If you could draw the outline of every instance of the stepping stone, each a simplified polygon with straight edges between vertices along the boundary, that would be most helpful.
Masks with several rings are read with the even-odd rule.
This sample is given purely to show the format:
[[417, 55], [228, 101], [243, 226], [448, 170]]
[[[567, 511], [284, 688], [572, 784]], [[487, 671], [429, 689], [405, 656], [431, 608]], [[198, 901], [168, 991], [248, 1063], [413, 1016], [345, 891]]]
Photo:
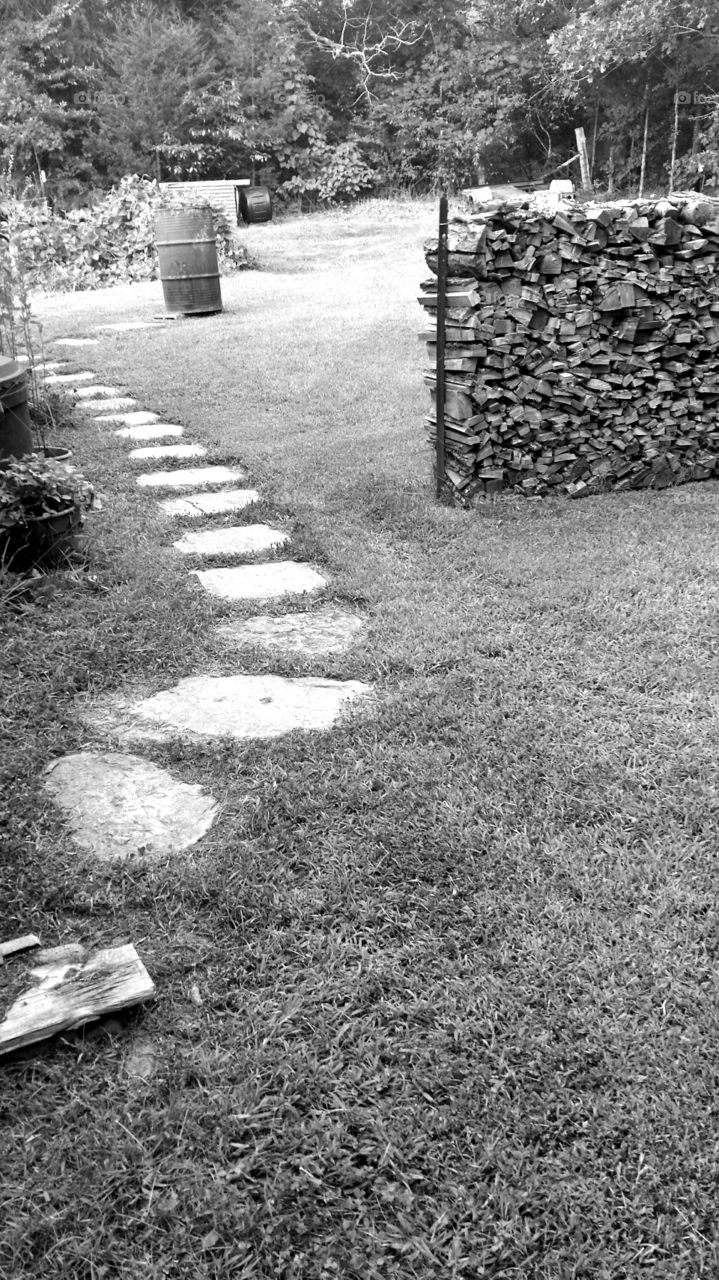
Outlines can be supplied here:
[[96, 415], [104, 412], [125, 412], [130, 410], [137, 405], [137, 401], [131, 397], [119, 396], [115, 398], [86, 400], [82, 402], [80, 407], [96, 414]]
[[195, 494], [185, 498], [168, 499], [158, 503], [161, 509], [171, 516], [188, 516], [197, 518], [205, 514], [232, 513], [243, 509], [250, 505], [259, 501], [260, 495], [256, 489], [235, 489], [225, 491]]
[[150, 459], [203, 457], [207, 455], [207, 450], [201, 444], [186, 444], [161, 445], [136, 448], [131, 450], [128, 455], [129, 459], [138, 460]]
[[289, 535], [264, 524], [213, 528], [197, 532], [191, 531], [173, 543], [174, 548], [184, 554], [206, 555], [245, 555], [265, 551], [289, 542]]
[[99, 345], [99, 339], [88, 337], [68, 337], [66, 338], [59, 338], [55, 339], [53, 345], [76, 346], [82, 346]]
[[179, 469], [175, 471], [162, 471], [143, 474], [137, 477], [137, 484], [141, 487], [178, 489], [185, 488], [193, 488], [198, 485], [210, 485], [231, 483], [246, 478], [241, 470], [218, 465], [202, 468]]
[[65, 374], [53, 373], [45, 376], [45, 383], [53, 385], [71, 385], [82, 382], [86, 382], [96, 376], [94, 372], [88, 371], [82, 371], [74, 374], [70, 373]]
[[258, 646], [291, 654], [319, 655], [347, 650], [364, 626], [364, 620], [355, 614], [334, 606], [327, 606], [315, 611], [292, 613], [277, 617], [270, 615], [260, 615], [248, 620], [238, 620], [218, 625], [215, 629], [216, 635], [228, 643], [237, 647]]
[[77, 393], [78, 397], [82, 399], [97, 397], [98, 398], [117, 397], [121, 397], [122, 393], [119, 388], [98, 384], [92, 384], [78, 388]]
[[177, 437], [183, 435], [183, 428], [178, 425], [174, 425], [158, 423], [145, 426], [126, 427], [113, 431], [115, 436], [132, 440], [149, 440], [162, 439], [168, 437]]
[[129, 425], [144, 425], [159, 421], [160, 417], [157, 413], [146, 411], [138, 411], [134, 412], [125, 412], [95, 415], [95, 421]]
[[195, 737], [272, 738], [297, 729], [324, 730], [332, 726], [348, 703], [372, 693], [372, 687], [359, 681], [343, 681], [319, 678], [287, 678], [271, 675], [200, 676], [183, 678], [173, 687], [134, 704], [118, 704], [117, 700], [97, 707], [106, 728], [108, 712], [112, 729], [124, 739], [146, 741], [166, 741], [181, 733]]
[[45, 788], [67, 817], [76, 842], [100, 859], [111, 861], [139, 855], [145, 858], [157, 858], [180, 852], [200, 839], [210, 828], [217, 811], [217, 803], [198, 785], [179, 782], [158, 766], [135, 755], [110, 752], [78, 752], [54, 761], [45, 772]]
[[102, 324], [96, 326], [97, 330], [122, 332], [147, 329], [154, 329], [158, 328], [158, 323], [154, 321], [141, 321], [132, 321]]
[[289, 594], [300, 594], [322, 590], [328, 582], [307, 564], [290, 561], [279, 561], [265, 564], [191, 571], [209, 593], [227, 600], [266, 600], [280, 598]]

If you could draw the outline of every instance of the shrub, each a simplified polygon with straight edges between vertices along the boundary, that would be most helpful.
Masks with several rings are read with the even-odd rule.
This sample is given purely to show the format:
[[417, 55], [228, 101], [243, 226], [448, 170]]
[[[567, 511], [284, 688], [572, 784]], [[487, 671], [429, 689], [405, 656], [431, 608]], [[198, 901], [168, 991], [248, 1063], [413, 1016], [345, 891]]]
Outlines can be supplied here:
[[283, 183], [277, 192], [281, 196], [299, 199], [301, 203], [312, 205], [329, 205], [347, 202], [371, 191], [375, 184], [376, 175], [362, 157], [357, 143], [350, 140], [333, 147], [326, 144], [318, 145], [308, 153], [307, 171], [298, 173]]
[[[122, 179], [119, 185], [87, 208], [70, 210], [64, 216], [16, 199], [5, 200], [3, 212], [12, 247], [27, 283], [33, 288], [74, 291], [118, 283], [155, 279], [159, 275], [155, 242], [155, 217], [161, 209], [189, 207], [193, 201], [166, 195], [155, 181], [133, 175]], [[220, 268], [228, 273], [248, 264], [246, 251], [234, 238], [224, 211], [212, 208]]]

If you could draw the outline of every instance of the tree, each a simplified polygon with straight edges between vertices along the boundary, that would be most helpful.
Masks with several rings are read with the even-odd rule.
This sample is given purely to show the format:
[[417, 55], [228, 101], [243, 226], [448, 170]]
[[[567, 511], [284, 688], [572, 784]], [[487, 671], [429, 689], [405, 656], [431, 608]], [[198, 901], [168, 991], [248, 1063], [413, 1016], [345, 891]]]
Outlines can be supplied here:
[[595, 130], [610, 176], [642, 185], [645, 171], [661, 182], [665, 175], [673, 175], [677, 155], [696, 150], [705, 111], [677, 110], [683, 84], [710, 92], [716, 83], [715, 65], [719, 33], [710, 25], [711, 8], [694, 0], [596, 0], [574, 13], [567, 24], [550, 38], [549, 49], [555, 64], [555, 79], [576, 102], [589, 94], [595, 105]]

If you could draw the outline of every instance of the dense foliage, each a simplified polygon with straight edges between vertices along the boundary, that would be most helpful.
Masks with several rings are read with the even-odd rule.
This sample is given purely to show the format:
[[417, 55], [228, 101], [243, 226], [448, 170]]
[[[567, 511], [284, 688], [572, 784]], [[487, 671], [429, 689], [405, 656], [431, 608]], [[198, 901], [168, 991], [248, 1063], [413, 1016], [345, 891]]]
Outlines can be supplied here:
[[167, 180], [251, 175], [306, 206], [341, 201], [375, 189], [433, 190], [440, 182], [525, 181], [544, 176], [575, 154], [575, 127], [585, 127], [597, 184], [621, 187], [701, 181], [712, 170], [717, 151], [716, 64], [719, 21], [712, 27], [714, 5], [695, 0], [396, 0], [178, 0], [40, 0], [30, 9], [19, 0], [0, 0], [0, 169], [17, 189], [28, 183], [42, 189], [64, 207], [86, 202], [89, 191], [107, 188], [129, 172]]
[[[123, 282], [153, 279], [158, 275], [155, 222], [159, 210], [183, 205], [181, 200], [162, 191], [155, 180], [130, 176], [123, 178], [116, 187], [95, 200], [91, 208], [74, 208], [63, 214], [10, 197], [2, 205], [3, 225], [10, 242], [0, 246], [0, 339], [3, 335], [3, 315], [21, 314], [28, 288], [45, 288], [72, 291]], [[244, 246], [234, 237], [223, 210], [212, 208], [220, 268], [228, 272], [248, 264]], [[13, 343], [3, 349], [15, 350]]]

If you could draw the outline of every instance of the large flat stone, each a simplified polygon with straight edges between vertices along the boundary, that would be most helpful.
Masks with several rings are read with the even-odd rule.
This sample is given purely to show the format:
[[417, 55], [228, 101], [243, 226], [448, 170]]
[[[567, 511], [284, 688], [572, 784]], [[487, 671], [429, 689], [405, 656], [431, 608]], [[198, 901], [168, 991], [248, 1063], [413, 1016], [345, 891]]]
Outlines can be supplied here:
[[207, 556], [220, 555], [247, 555], [265, 551], [289, 542], [289, 535], [264, 524], [212, 528], [200, 531], [190, 531], [172, 545], [181, 553]]
[[191, 494], [187, 497], [162, 500], [158, 505], [167, 514], [174, 517], [186, 516], [197, 518], [207, 514], [230, 513], [239, 511], [254, 503], [259, 502], [260, 496], [256, 489], [234, 489], [223, 491]]
[[268, 614], [260, 615], [248, 620], [235, 620], [216, 626], [216, 634], [228, 644], [237, 647], [256, 646], [291, 654], [319, 655], [346, 650], [364, 626], [364, 620], [355, 614], [334, 606], [326, 606], [315, 611], [291, 613], [276, 617]]
[[76, 373], [69, 373], [65, 374], [55, 373], [45, 373], [45, 379], [46, 384], [55, 385], [68, 385], [70, 386], [91, 380], [97, 375], [93, 372], [89, 371], [83, 371]]
[[244, 473], [238, 469], [221, 466], [181, 469], [146, 473], [138, 476], [136, 481], [139, 487], [176, 489], [193, 488], [203, 485], [215, 485], [231, 483], [244, 479]]
[[293, 561], [280, 561], [265, 564], [192, 571], [209, 593], [227, 600], [266, 600], [321, 590], [327, 585], [326, 579], [306, 564]]
[[290, 679], [273, 675], [237, 675], [233, 676], [197, 676], [185, 678], [172, 688], [130, 705], [111, 704], [105, 712], [111, 730], [127, 741], [166, 741], [179, 734], [188, 734], [194, 737], [273, 738], [296, 729], [323, 730], [330, 728], [350, 702], [372, 693], [371, 687], [361, 682], [310, 678]]
[[102, 860], [115, 860], [136, 856], [156, 858], [180, 852], [196, 842], [209, 830], [217, 811], [216, 801], [198, 786], [179, 782], [159, 767], [137, 756], [113, 752], [78, 752], [55, 761], [47, 768], [44, 787], [67, 817], [76, 842]]
[[145, 425], [160, 421], [160, 416], [156, 413], [148, 411], [134, 411], [132, 412], [114, 412], [106, 414], [100, 414], [95, 417], [95, 422], [106, 422], [115, 424], [134, 425]]
[[95, 384], [89, 384], [78, 388], [76, 393], [79, 399], [91, 399], [95, 397], [100, 398], [104, 404], [106, 398], [121, 397], [122, 393], [120, 389], [112, 386], [97, 383]]
[[113, 434], [117, 437], [132, 440], [153, 440], [183, 436], [183, 427], [178, 425], [158, 423], [144, 426], [127, 427], [116, 429]]
[[133, 407], [137, 405], [137, 401], [130, 397], [125, 397], [119, 396], [115, 398], [86, 400], [82, 402], [81, 407], [86, 410], [97, 415], [104, 413], [116, 413], [132, 411]]
[[143, 447], [132, 449], [127, 456], [131, 459], [139, 461], [149, 459], [205, 457], [208, 453], [205, 447], [196, 443], [185, 443], [187, 444], [161, 445]]
[[88, 337], [62, 337], [55, 339], [53, 345], [72, 346], [90, 346], [99, 345], [99, 339]]

